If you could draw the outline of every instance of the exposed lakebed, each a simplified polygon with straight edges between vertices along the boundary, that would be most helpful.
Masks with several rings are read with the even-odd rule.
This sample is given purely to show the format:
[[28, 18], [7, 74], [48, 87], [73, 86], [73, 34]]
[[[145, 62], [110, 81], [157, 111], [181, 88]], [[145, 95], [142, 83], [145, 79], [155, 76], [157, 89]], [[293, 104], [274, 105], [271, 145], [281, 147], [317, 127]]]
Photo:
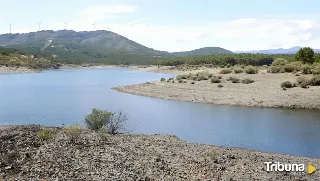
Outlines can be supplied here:
[[38, 124], [56, 126], [64, 124], [82, 123], [85, 115], [89, 113], [93, 107], [114, 111], [122, 110], [129, 115], [128, 129], [134, 133], [153, 134], [173, 134], [184, 140], [192, 142], [253, 149], [262, 151], [320, 158], [320, 131], [320, 110], [301, 110], [262, 108], [253, 108], [192, 103], [158, 99], [121, 93], [111, 89], [112, 87], [158, 80], [162, 77], [168, 78], [175, 75], [156, 73], [132, 71], [131, 69], [117, 68], [115, 69], [88, 69], [78, 70], [74, 69], [51, 71], [46, 71], [42, 73], [20, 74], [0, 74], [0, 125], [17, 124]]

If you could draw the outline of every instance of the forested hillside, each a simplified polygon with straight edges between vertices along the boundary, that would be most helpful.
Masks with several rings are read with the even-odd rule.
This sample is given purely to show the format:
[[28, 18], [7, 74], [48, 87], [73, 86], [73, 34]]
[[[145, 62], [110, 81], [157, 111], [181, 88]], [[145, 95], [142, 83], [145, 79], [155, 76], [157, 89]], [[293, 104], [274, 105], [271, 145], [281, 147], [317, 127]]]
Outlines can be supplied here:
[[45, 69], [55, 69], [60, 67], [61, 65], [52, 59], [51, 59], [47, 57], [43, 57], [36, 54], [29, 54], [20, 50], [0, 47], [0, 66], [11, 67], [15, 67], [17, 68], [22, 67], [26, 67], [32, 69], [36, 69], [40, 70]]
[[49, 30], [43, 31], [20, 34], [8, 34], [0, 35], [0, 45], [6, 47], [18, 49], [33, 54], [38, 54], [43, 56], [52, 57], [58, 62], [78, 64], [85, 63], [121, 64], [152, 64], [155, 57], [168, 58], [181, 56], [221, 54], [231, 54], [232, 52], [219, 47], [210, 47], [184, 52], [177, 52], [171, 53], [164, 51], [160, 51], [149, 48], [110, 31], [94, 31], [86, 32], [88, 31], [79, 32], [67, 30], [54, 31]]

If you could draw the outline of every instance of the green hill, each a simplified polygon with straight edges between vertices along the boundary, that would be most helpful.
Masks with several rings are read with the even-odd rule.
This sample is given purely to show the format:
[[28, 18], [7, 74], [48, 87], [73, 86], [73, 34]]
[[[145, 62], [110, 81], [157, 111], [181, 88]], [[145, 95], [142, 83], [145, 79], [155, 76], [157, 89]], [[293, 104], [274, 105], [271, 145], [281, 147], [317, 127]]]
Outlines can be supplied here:
[[179, 52], [171, 53], [164, 51], [160, 51], [149, 48], [133, 41], [127, 38], [110, 31], [98, 30], [100, 31], [86, 31], [78, 32], [70, 30], [61, 30], [57, 31], [47, 30], [48, 31], [43, 31], [20, 34], [6, 34], [0, 35], [0, 46], [4, 46], [9, 48], [13, 48], [27, 52], [31, 54], [37, 54], [48, 57], [53, 57], [57, 62], [70, 63], [92, 63], [115, 64], [151, 64], [155, 58], [163, 57], [167, 58], [197, 55], [225, 54], [229, 54], [233, 53], [223, 48], [215, 47], [208, 47], [186, 52]]
[[189, 51], [179, 52], [174, 52], [173, 55], [182, 57], [183, 56], [194, 56], [205, 55], [222, 54], [232, 54], [234, 53], [230, 51], [219, 47], [204, 47], [206, 48], [202, 48]]

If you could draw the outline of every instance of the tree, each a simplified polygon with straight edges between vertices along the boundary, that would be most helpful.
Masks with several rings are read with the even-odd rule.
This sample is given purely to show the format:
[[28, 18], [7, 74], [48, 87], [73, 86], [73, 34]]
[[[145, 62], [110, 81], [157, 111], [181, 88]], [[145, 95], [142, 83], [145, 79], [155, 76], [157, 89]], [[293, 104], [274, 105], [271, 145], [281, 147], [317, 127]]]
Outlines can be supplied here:
[[306, 47], [302, 48], [296, 53], [295, 58], [297, 61], [301, 61], [304, 64], [308, 63], [310, 64], [314, 63], [315, 59], [315, 54], [313, 49], [309, 47]]

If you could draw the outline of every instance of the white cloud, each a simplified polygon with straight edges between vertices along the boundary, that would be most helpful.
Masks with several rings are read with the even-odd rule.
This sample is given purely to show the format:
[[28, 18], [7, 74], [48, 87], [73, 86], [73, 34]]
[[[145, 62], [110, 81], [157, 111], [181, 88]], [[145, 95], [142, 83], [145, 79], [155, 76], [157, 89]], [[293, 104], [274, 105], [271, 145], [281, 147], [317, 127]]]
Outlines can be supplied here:
[[82, 17], [98, 20], [99, 20], [110, 17], [115, 17], [115, 15], [119, 14], [130, 13], [134, 12], [136, 8], [135, 6], [127, 5], [113, 5], [115, 6], [107, 5], [103, 5], [101, 6], [96, 6], [88, 8], [78, 12], [77, 15], [81, 16]]
[[250, 50], [276, 48], [288, 48], [294, 46], [311, 46], [315, 48], [320, 48], [320, 20], [288, 20], [266, 19], [238, 19], [231, 21], [224, 21], [207, 23], [196, 26], [190, 25], [156, 25], [143, 23], [131, 24], [116, 24], [110, 25], [111, 29], [112, 30], [118, 33], [142, 44], [156, 49], [170, 51], [176, 51], [189, 50], [207, 46], [218, 46], [233, 50]]

